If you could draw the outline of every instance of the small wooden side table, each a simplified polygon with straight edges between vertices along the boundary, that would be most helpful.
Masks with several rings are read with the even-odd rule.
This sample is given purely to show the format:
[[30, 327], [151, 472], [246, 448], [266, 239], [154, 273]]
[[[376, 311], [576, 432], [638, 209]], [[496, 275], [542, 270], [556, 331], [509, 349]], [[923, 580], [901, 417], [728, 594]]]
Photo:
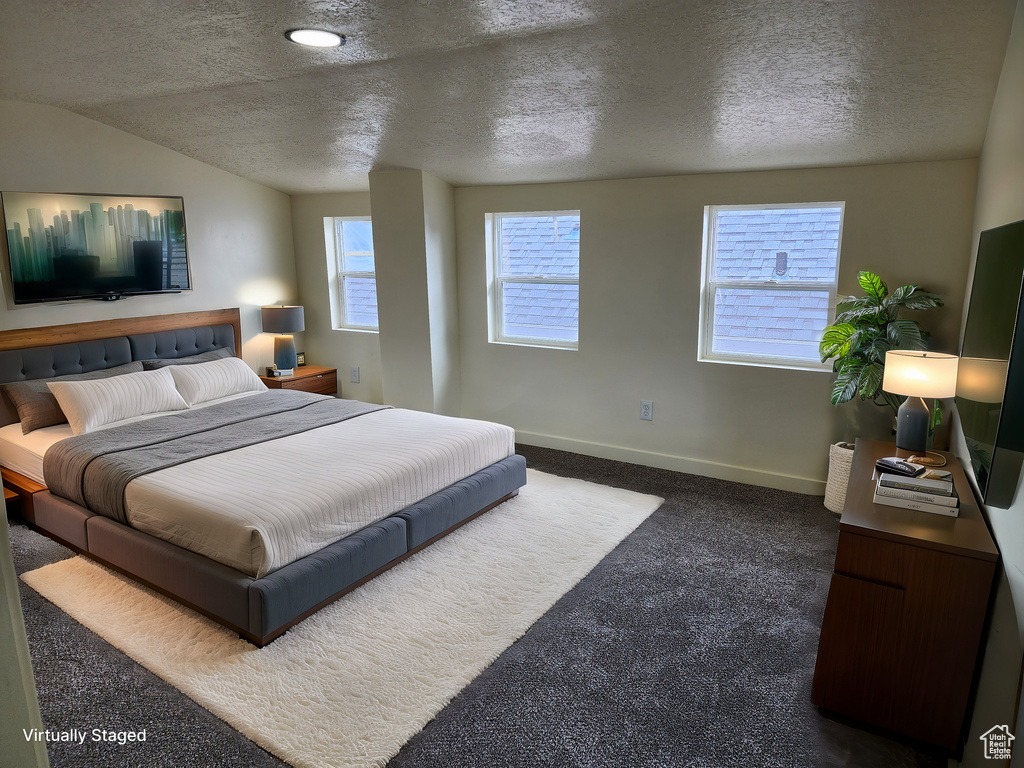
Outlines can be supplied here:
[[310, 365], [295, 368], [293, 375], [278, 377], [259, 376], [269, 389], [288, 389], [328, 395], [335, 395], [338, 389], [337, 382], [337, 369], [333, 368]]
[[35, 494], [48, 491], [45, 486], [21, 474], [7, 468], [1, 468], [0, 473], [3, 483], [5, 501], [12, 504], [12, 508], [20, 514], [27, 521], [34, 524], [34, 498]]

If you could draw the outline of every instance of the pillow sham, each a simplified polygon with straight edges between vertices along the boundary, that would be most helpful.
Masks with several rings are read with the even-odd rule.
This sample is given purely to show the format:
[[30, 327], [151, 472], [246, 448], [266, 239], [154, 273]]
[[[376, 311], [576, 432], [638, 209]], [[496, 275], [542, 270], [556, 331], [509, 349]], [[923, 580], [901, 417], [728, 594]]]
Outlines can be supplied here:
[[1, 386], [11, 400], [17, 410], [23, 434], [27, 434], [39, 428], [60, 424], [68, 421], [57, 400], [47, 386], [51, 382], [81, 381], [103, 379], [143, 371], [143, 362], [137, 361], [123, 365], [84, 373], [66, 375], [57, 377], [6, 383]]
[[49, 382], [48, 386], [65, 414], [74, 434], [78, 435], [92, 431], [104, 425], [145, 414], [187, 409], [188, 406], [176, 389], [169, 368], [154, 371], [131, 373], [112, 378], [93, 381], [67, 382]]
[[255, 372], [240, 358], [231, 357], [218, 361], [181, 366], [173, 366], [161, 370], [169, 371], [179, 392], [189, 407], [225, 396], [244, 392], [265, 390], [266, 387]]
[[219, 349], [184, 357], [169, 359], [154, 359], [141, 361], [144, 370], [155, 370], [169, 366], [194, 364], [213, 361], [233, 356], [231, 350], [226, 348], [219, 348]]

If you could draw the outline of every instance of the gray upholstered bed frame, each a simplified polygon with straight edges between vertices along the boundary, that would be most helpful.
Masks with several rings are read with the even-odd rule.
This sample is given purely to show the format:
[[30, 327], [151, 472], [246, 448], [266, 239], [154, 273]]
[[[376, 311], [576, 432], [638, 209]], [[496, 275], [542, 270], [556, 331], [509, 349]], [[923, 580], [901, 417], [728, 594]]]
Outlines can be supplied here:
[[[514, 495], [526, 481], [524, 458], [513, 455], [407, 508], [258, 580], [224, 565], [91, 512], [5, 470], [4, 481], [21, 495], [21, 514], [35, 528], [76, 550], [136, 579], [214, 619], [260, 647], [284, 633], [291, 626], [464, 523]], [[237, 355], [240, 345], [239, 310], [229, 309], [0, 332], [0, 383], [56, 376], [113, 367], [134, 360], [183, 357], [225, 347]], [[0, 395], [0, 426], [17, 421], [17, 413], [5, 395]]]

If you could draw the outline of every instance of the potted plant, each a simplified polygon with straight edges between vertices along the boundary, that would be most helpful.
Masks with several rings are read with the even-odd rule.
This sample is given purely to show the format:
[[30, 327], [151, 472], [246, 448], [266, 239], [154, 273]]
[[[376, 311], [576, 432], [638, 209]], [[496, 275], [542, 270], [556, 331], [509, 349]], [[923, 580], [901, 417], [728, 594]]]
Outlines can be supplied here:
[[[882, 390], [886, 351], [901, 349], [926, 350], [929, 337], [917, 321], [900, 317], [902, 310], [923, 311], [944, 305], [943, 300], [937, 295], [920, 290], [918, 285], [904, 285], [891, 292], [885, 282], [873, 272], [861, 271], [858, 275], [858, 282], [866, 295], [845, 297], [838, 302], [835, 322], [824, 329], [819, 351], [822, 363], [834, 357], [833, 371], [837, 374], [830, 401], [835, 405], [847, 402], [855, 397], [892, 408], [894, 418], [904, 398]], [[826, 506], [834, 512], [842, 512], [852, 450], [836, 444], [830, 452], [829, 478], [826, 488]], [[940, 401], [936, 401], [932, 427], [941, 419]]]

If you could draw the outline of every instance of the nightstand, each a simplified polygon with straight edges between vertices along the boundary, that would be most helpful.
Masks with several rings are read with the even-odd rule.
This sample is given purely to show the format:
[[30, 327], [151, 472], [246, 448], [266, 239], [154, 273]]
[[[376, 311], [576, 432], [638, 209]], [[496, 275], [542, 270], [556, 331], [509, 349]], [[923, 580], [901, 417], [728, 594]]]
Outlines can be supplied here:
[[5, 500], [13, 510], [30, 523], [35, 523], [34, 508], [34, 498], [35, 494], [48, 491], [45, 486], [21, 474], [7, 468], [1, 468], [0, 473], [2, 477]]
[[275, 377], [259, 376], [269, 389], [288, 389], [328, 395], [335, 395], [337, 391], [337, 369], [333, 368], [311, 365], [295, 368], [294, 374], [290, 376]]

